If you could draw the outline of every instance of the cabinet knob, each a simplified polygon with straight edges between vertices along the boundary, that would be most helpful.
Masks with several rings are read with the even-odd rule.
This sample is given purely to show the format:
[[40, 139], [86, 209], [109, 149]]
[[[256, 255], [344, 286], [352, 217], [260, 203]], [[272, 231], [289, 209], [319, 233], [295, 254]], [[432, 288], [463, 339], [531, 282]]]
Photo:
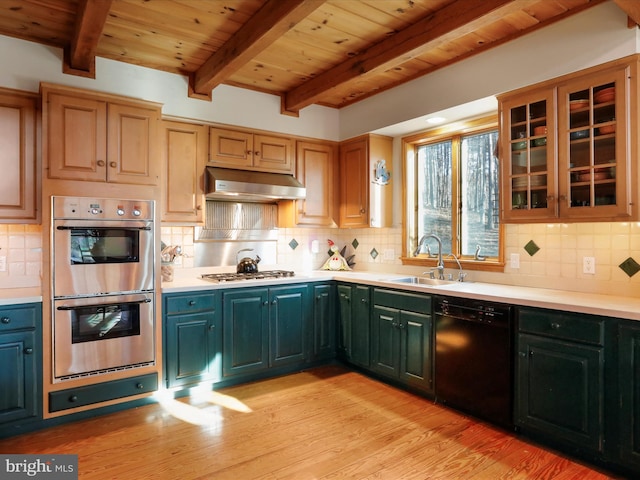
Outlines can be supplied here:
[[24, 349], [24, 353], [28, 355], [33, 353], [33, 349], [34, 348], [28, 347]]
[[141, 383], [137, 383], [136, 386], [137, 389], [144, 389], [144, 385]]
[[268, 306], [269, 304], [269, 302], [268, 301], [264, 301], [263, 304], [264, 306]]
[[68, 400], [70, 401], [68, 402], [72, 402], [72, 403], [77, 401], [78, 399], [79, 398], [75, 395], [71, 395]]
[[202, 205], [197, 205], [196, 208], [197, 212], [198, 211], [202, 210]]
[[12, 320], [8, 317], [2, 317], [0, 320], [1, 323], [4, 324], [9, 324], [11, 321]]
[[189, 306], [192, 306], [196, 305], [196, 301], [195, 300], [191, 300], [188, 302]]
[[273, 300], [272, 300], [271, 304], [274, 305], [278, 304], [277, 303], [277, 300], [275, 299]]
[[114, 161], [113, 161], [109, 163], [110, 167], [115, 168], [117, 167], [117, 163]]
[[367, 300], [364, 298], [362, 298], [361, 301], [361, 303], [365, 304], [366, 302], [367, 304]]
[[404, 329], [404, 324], [401, 322], [398, 323], [398, 328], [403, 329]]
[[260, 152], [259, 151], [255, 151], [254, 154], [256, 156], [260, 156]]
[[527, 356], [526, 352], [519, 352], [519, 356], [524, 358], [528, 357]]
[[560, 324], [555, 322], [552, 322], [554, 323], [550, 323], [552, 324], [550, 325], [552, 329], [556, 330], [560, 328]]
[[103, 167], [105, 166], [106, 162], [103, 160], [99, 160], [96, 162], [98, 166]]
[[360, 213], [362, 214], [366, 213], [366, 211], [364, 207], [360, 209]]
[[214, 331], [215, 329], [215, 325], [210, 325], [208, 329], [210, 330], [208, 331]]

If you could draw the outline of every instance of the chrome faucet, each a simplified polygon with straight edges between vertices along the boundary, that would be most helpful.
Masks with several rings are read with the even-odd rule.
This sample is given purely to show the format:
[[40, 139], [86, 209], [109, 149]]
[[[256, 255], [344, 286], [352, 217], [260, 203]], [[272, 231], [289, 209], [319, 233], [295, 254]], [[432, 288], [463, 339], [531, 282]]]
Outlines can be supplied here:
[[444, 264], [442, 254], [442, 242], [440, 238], [434, 234], [430, 234], [428, 235], [424, 235], [420, 240], [414, 253], [414, 256], [418, 256], [420, 252], [427, 239], [432, 238], [436, 240], [438, 245], [438, 251], [437, 258], [438, 258], [436, 270], [438, 271], [438, 279], [444, 280]]

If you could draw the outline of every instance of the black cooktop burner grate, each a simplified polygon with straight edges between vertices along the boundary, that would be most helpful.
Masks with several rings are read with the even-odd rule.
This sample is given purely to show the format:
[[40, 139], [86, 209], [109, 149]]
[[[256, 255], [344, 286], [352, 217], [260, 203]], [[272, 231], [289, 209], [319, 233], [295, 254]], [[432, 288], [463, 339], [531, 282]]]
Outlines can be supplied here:
[[266, 271], [253, 273], [227, 273], [205, 274], [200, 275], [202, 279], [219, 283], [225, 282], [247, 280], [291, 277], [295, 276], [295, 272], [284, 270], [270, 270]]

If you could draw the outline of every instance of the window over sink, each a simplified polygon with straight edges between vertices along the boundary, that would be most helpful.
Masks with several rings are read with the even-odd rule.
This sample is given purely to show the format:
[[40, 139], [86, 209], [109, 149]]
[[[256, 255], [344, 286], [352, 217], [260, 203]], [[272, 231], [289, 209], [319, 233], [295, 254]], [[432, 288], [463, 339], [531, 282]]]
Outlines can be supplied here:
[[433, 234], [442, 240], [442, 252], [446, 265], [457, 268], [455, 257], [467, 268], [481, 270], [499, 270], [503, 267], [502, 229], [499, 219], [500, 206], [499, 161], [495, 154], [498, 137], [497, 117], [490, 117], [428, 131], [403, 138], [403, 149], [405, 156], [407, 202], [403, 213], [405, 229], [403, 263], [428, 266], [436, 262], [437, 246], [436, 241], [428, 242], [416, 253], [417, 244], [423, 236]]

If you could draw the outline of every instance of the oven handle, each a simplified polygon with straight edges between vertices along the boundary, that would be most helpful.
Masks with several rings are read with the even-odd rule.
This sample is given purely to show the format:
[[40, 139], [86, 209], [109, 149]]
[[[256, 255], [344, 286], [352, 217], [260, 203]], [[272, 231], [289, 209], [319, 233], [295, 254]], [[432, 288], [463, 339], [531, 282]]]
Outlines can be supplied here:
[[[78, 229], [85, 230], [88, 228], [93, 229], [110, 229], [115, 228], [112, 226], [107, 227], [103, 226], [97, 226], [99, 227], [84, 225], [86, 226], [56, 226], [57, 230], [74, 230]], [[124, 230], [142, 230], [149, 231], [152, 229], [150, 226], [136, 227], [132, 227], [125, 226], [121, 227], [115, 227], [116, 228]]]
[[135, 301], [119, 302], [107, 303], [103, 303], [92, 305], [65, 306], [58, 306], [56, 310], [67, 311], [95, 307], [115, 306], [120, 305], [129, 305], [147, 303], [149, 303], [153, 300], [146, 298], [141, 300]]

